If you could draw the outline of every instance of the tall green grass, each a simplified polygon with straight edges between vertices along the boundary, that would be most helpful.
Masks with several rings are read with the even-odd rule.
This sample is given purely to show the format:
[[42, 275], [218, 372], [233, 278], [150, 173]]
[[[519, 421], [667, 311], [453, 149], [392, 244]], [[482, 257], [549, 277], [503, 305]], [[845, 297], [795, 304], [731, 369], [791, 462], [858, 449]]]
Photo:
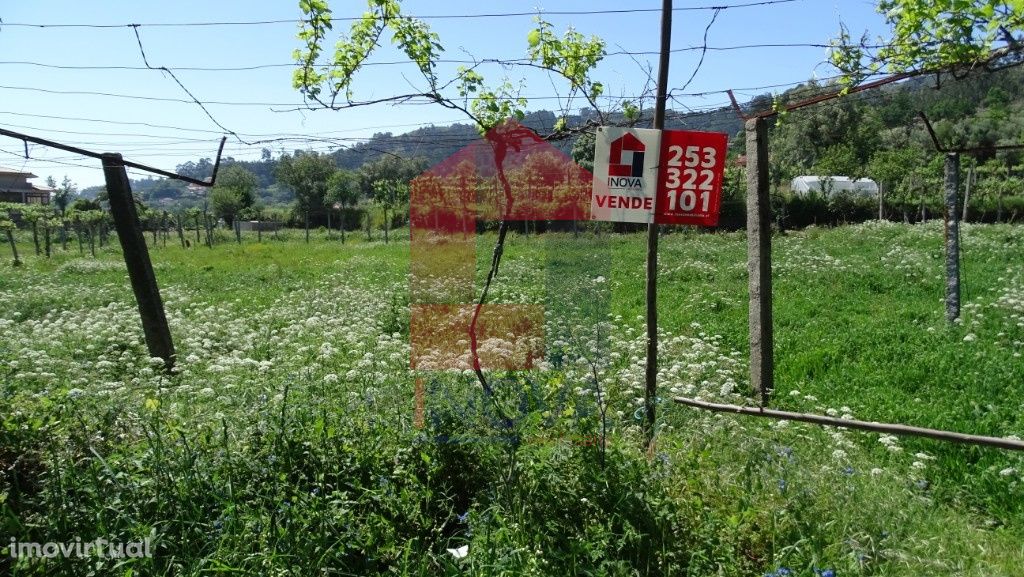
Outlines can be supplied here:
[[[1024, 570], [1024, 465], [1017, 454], [702, 412], [671, 405], [670, 396], [686, 395], [737, 403], [746, 402], [746, 241], [741, 234], [672, 233], [662, 240], [659, 294], [661, 329], [659, 428], [655, 450], [644, 453], [636, 414], [643, 376], [643, 236], [558, 234], [511, 237], [493, 295], [496, 302], [543, 302], [548, 309], [546, 371], [491, 375], [503, 406], [516, 416], [513, 430], [502, 429], [471, 374], [428, 374], [426, 426], [414, 427], [413, 374], [408, 371], [408, 239], [387, 246], [351, 235], [347, 244], [290, 230], [283, 239], [182, 249], [173, 240], [151, 251], [178, 349], [180, 372], [164, 377], [150, 365], [117, 249], [107, 247], [96, 260], [58, 251], [50, 261], [22, 250], [25, 266], [0, 273], [0, 547], [8, 535], [23, 541], [155, 539], [152, 560], [12, 559], [0, 548], [0, 572], [15, 575], [765, 575], [942, 575], [1017, 576]], [[776, 407], [1006, 436], [1022, 434], [1024, 310], [1024, 228], [968, 225], [964, 230], [965, 310], [962, 322], [948, 327], [943, 319], [941, 226], [872, 223], [837, 229], [809, 229], [775, 238]], [[481, 276], [495, 237], [483, 234], [478, 241]], [[599, 444], [603, 406], [608, 448]]]

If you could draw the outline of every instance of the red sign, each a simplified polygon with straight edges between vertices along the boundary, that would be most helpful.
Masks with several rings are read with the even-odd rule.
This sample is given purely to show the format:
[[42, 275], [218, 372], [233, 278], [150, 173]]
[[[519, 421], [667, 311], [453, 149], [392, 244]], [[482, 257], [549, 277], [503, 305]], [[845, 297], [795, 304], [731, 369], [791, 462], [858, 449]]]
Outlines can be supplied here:
[[727, 135], [722, 133], [670, 130], [662, 131], [658, 176], [655, 222], [659, 224], [682, 224], [708, 226], [716, 226], [718, 221], [727, 150]]

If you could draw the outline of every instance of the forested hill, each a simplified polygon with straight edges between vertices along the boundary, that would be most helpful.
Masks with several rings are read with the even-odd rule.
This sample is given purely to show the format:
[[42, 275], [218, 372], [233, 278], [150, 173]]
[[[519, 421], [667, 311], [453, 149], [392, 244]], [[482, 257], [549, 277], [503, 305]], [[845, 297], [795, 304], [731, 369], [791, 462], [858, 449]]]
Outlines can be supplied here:
[[[398, 135], [389, 132], [377, 133], [365, 141], [334, 151], [331, 155], [339, 169], [356, 170], [383, 157], [397, 156], [410, 159], [421, 159], [426, 166], [433, 166], [479, 137], [476, 127], [468, 123], [456, 123], [451, 125], [427, 126]], [[225, 157], [223, 165], [238, 164], [256, 175], [261, 199], [268, 205], [286, 204], [293, 199], [291, 192], [276, 184], [275, 171], [278, 162], [271, 150], [265, 148], [262, 160], [252, 161], [238, 161]], [[667, 118], [667, 127], [718, 131], [734, 133], [742, 127], [742, 123], [730, 108], [696, 114], [670, 113]], [[161, 179], [148, 179], [132, 180], [132, 189], [144, 202], [162, 204], [193, 201], [183, 183]], [[557, 118], [552, 111], [538, 111], [527, 115], [521, 123], [543, 134], [551, 133]], [[213, 159], [205, 158], [195, 162], [190, 161], [177, 166], [177, 173], [197, 178], [206, 178], [212, 173]], [[581, 123], [595, 115], [585, 110], [580, 114], [568, 118], [570, 125]], [[572, 147], [575, 137], [553, 142], [556, 147], [568, 153]], [[85, 188], [81, 195], [93, 199], [104, 187]], [[621, 116], [612, 115], [610, 122], [621, 122]], [[303, 150], [294, 150], [291, 155], [301, 154]], [[649, 109], [641, 118], [650, 118]]]
[[[964, 78], [926, 76], [841, 98], [783, 115], [769, 138], [772, 169], [776, 182], [784, 182], [799, 174], [824, 174], [872, 177], [894, 192], [922, 194], [930, 187], [929, 180], [939, 178], [942, 159], [919, 114], [923, 112], [932, 125], [940, 144], [946, 148], [969, 148], [975, 150], [965, 161], [994, 176], [1001, 171], [1000, 183], [1020, 174], [1024, 168], [1021, 150], [1010, 150], [1005, 147], [1024, 143], [1024, 67], [1013, 65], [997, 72], [977, 71]], [[832, 88], [809, 83], [783, 94], [779, 99], [784, 103], [800, 100]]]
[[[910, 187], [906, 179], [916, 170], [925, 168], [934, 160], [935, 149], [918, 117], [919, 110], [927, 114], [944, 145], [994, 147], [977, 155], [978, 163], [997, 162], [1005, 166], [1008, 176], [1018, 173], [1022, 164], [1019, 152], [996, 152], [995, 145], [1024, 142], [1024, 67], [1014, 66], [996, 73], [978, 72], [963, 78], [926, 76], [853, 95], [785, 115], [773, 129], [771, 139], [772, 174], [778, 186], [798, 174], [838, 174], [875, 177], [891, 188]], [[418, 165], [432, 166], [479, 137], [475, 127], [465, 122], [441, 126], [426, 126], [400, 135], [386, 132], [329, 153], [338, 168], [354, 171], [384, 158], [416, 159]], [[237, 164], [256, 175], [258, 199], [266, 206], [288, 206], [295, 198], [290, 190], [276, 182], [275, 170], [282, 154], [302, 155], [302, 149], [291, 152], [264, 150], [262, 160], [236, 161], [227, 157], [224, 165]], [[731, 107], [725, 106], [704, 113], [669, 112], [666, 128], [724, 132], [737, 137], [743, 125]], [[133, 189], [144, 202], [166, 206], [197, 203], [200, 199], [179, 182], [158, 179], [132, 180]], [[742, 106], [748, 112], [763, 111], [778, 103], [791, 102], [837, 88], [811, 81], [776, 96], [768, 94], [757, 95]], [[527, 114], [522, 123], [542, 133], [551, 133], [558, 117], [548, 110]], [[199, 178], [209, 177], [213, 162], [207, 158], [177, 166], [178, 173]], [[594, 117], [593, 111], [585, 110], [579, 115], [568, 119], [570, 125], [581, 124]], [[553, 142], [566, 153], [572, 149], [575, 137]], [[644, 110], [639, 126], [647, 125], [651, 110]], [[742, 152], [742, 138], [734, 138], [734, 152]], [[83, 190], [83, 196], [94, 196], [102, 187]], [[621, 117], [611, 116], [609, 122], [621, 122]]]
[[[423, 158], [431, 166], [438, 163], [479, 137], [477, 129], [472, 125], [465, 122], [444, 126], [428, 126], [397, 136], [389, 132], [375, 134], [370, 140], [336, 152], [333, 155], [339, 168], [353, 170], [384, 155], [396, 155], [408, 158]], [[733, 134], [743, 126], [730, 107], [700, 114], [671, 112], [667, 117], [666, 128], [717, 131]], [[522, 124], [542, 134], [551, 134], [558, 117], [551, 111], [538, 111], [528, 115], [523, 119]], [[585, 110], [579, 115], [570, 116], [568, 125], [579, 125], [595, 117], [594, 112]], [[575, 139], [569, 138], [552, 143], [568, 154]], [[621, 115], [611, 115], [609, 122], [618, 122], [622, 120]], [[650, 118], [650, 111], [646, 111], [644, 118]], [[646, 122], [641, 122], [638, 126], [644, 126]]]

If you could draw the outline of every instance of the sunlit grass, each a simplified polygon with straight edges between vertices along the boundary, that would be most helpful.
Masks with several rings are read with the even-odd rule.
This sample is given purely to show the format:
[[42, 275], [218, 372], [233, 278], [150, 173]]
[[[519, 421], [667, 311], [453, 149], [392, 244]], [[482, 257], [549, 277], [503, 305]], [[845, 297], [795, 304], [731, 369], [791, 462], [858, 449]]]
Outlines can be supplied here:
[[[233, 571], [247, 574], [762, 575], [787, 569], [798, 575], [1019, 575], [1024, 563], [1024, 463], [1016, 454], [699, 412], [667, 402], [674, 395], [747, 403], [745, 238], [740, 234], [669, 233], [661, 242], [659, 301], [661, 328], [659, 431], [655, 452], [644, 454], [637, 416], [643, 393], [643, 235], [512, 235], [492, 297], [498, 303], [543, 303], [548, 311], [544, 372], [492, 376], [502, 404], [516, 416], [515, 434], [500, 430], [472, 375], [427, 375], [426, 429], [416, 429], [408, 338], [409, 243], [405, 230], [388, 246], [353, 233], [345, 245], [318, 232], [307, 246], [301, 230], [263, 239], [183, 249], [174, 240], [151, 251], [178, 351], [178, 373], [164, 377], [145, 352], [132, 296], [116, 248], [104, 247], [97, 260], [58, 250], [50, 261], [33, 255], [29, 238], [20, 239], [24, 267], [0, 272], [0, 535], [35, 541], [154, 536], [154, 560], [102, 561], [98, 575], [198, 575]], [[776, 407], [1004, 436], [1023, 435], [1024, 229], [1010, 226], [966, 226], [964, 321], [948, 327], [943, 318], [942, 227], [870, 223], [832, 230], [813, 228], [775, 238]], [[89, 574], [96, 565], [79, 560], [17, 561], [0, 554], [0, 571], [16, 575]], [[608, 449], [603, 462], [597, 445], [602, 404], [607, 409]], [[478, 276], [489, 259], [493, 233], [478, 238]], [[468, 544], [463, 560], [446, 552]]]

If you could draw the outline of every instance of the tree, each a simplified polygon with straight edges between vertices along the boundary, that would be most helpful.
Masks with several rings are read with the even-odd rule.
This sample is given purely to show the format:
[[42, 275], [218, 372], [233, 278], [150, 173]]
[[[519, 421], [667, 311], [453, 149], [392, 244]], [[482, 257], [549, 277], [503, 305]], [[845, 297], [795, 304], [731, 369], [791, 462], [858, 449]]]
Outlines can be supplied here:
[[195, 234], [196, 238], [195, 242], [197, 247], [201, 242], [200, 230], [202, 226], [203, 213], [198, 207], [191, 207], [185, 210], [184, 217], [187, 222], [191, 221], [195, 223]]
[[357, 204], [360, 195], [358, 175], [349, 171], [337, 170], [328, 179], [325, 201], [330, 205], [338, 205], [340, 209], [340, 224], [342, 243], [345, 244], [345, 229], [346, 225], [344, 217], [346, 209]]
[[1010, 54], [1019, 54], [1024, 38], [1024, 0], [878, 0], [877, 9], [891, 29], [891, 38], [871, 42], [865, 33], [858, 42], [852, 42], [848, 32], [844, 27], [833, 43], [830, 61], [845, 74], [848, 83], [857, 83], [868, 73], [881, 70], [897, 73], [912, 70], [933, 70], [972, 67], [991, 64]]
[[[383, 98], [375, 102], [406, 102], [417, 99], [460, 111], [472, 120], [481, 134], [487, 135], [494, 154], [497, 176], [510, 209], [512, 192], [503, 167], [506, 153], [519, 142], [513, 130], [504, 130], [507, 118], [524, 118], [527, 100], [521, 97], [517, 86], [506, 80], [496, 87], [486, 85], [476, 66], [459, 68], [455, 77], [448, 82], [438, 80], [437, 64], [444, 49], [437, 34], [422, 20], [402, 14], [400, 0], [368, 0], [364, 16], [353, 20], [348, 35], [335, 44], [334, 56], [326, 66], [319, 64], [323, 59], [323, 46], [332, 27], [332, 16], [326, 0], [300, 0], [300, 8], [304, 12], [298, 37], [304, 45], [293, 53], [298, 65], [293, 76], [293, 85], [309, 100], [323, 107], [335, 110], [365, 104], [354, 101], [353, 78], [387, 35], [419, 70], [422, 84], [412, 93]], [[561, 38], [555, 35], [550, 24], [537, 17], [535, 27], [527, 36], [527, 66], [546, 70], [567, 82], [566, 102], [581, 96], [594, 110], [600, 110], [595, 101], [604, 91], [603, 85], [590, 79], [590, 73], [605, 54], [605, 42], [595, 37], [588, 38], [570, 28]], [[471, 353], [477, 378], [505, 426], [511, 430], [513, 422], [499, 405], [491, 387], [479, 366], [475, 335], [478, 318], [500, 263], [510, 219], [503, 213], [498, 229], [498, 236], [490, 268], [470, 325]], [[554, 131], [564, 133], [569, 130], [564, 109], [563, 114], [556, 122]], [[455, 89], [457, 96], [441, 93], [448, 85]], [[603, 124], [604, 116], [597, 111], [597, 121]], [[654, 407], [652, 397], [647, 404]]]
[[255, 175], [241, 166], [232, 164], [222, 169], [218, 175], [216, 184], [210, 192], [209, 197], [211, 208], [215, 216], [224, 219], [228, 226], [233, 226], [235, 218], [240, 212], [253, 204], [257, 180]]
[[369, 163], [363, 164], [358, 173], [358, 182], [361, 193], [375, 204], [382, 208], [385, 231], [385, 242], [389, 241], [390, 220], [388, 215], [395, 207], [408, 201], [409, 189], [409, 183], [426, 169], [426, 161], [421, 158], [408, 159], [392, 155], [385, 155]]
[[911, 188], [916, 169], [924, 162], [921, 149], [913, 147], [903, 147], [898, 149], [880, 151], [873, 156], [867, 168], [868, 172], [879, 183], [879, 219], [885, 218], [884, 205], [884, 198], [888, 197], [890, 203], [905, 207], [908, 199], [908, 192]]
[[571, 153], [574, 162], [589, 171], [593, 171], [595, 142], [595, 134], [592, 132], [585, 132], [574, 142]]
[[186, 192], [186, 186], [183, 182], [171, 179], [149, 179], [141, 182], [152, 182], [152, 185], [145, 189], [140, 191], [144, 199], [149, 202], [159, 199], [174, 199], [179, 198]]
[[80, 244], [82, 232], [87, 232], [89, 241], [91, 255], [95, 258], [96, 254], [95, 250], [96, 244], [97, 228], [102, 225], [106, 217], [105, 213], [100, 210], [87, 210], [79, 211], [75, 210], [74, 219], [77, 225]]
[[77, 187], [66, 174], [58, 187], [52, 176], [47, 178], [47, 185], [54, 191], [52, 196], [53, 204], [57, 209], [60, 215], [60, 240], [65, 251], [67, 249], [66, 240], [67, 227], [66, 216], [67, 209], [73, 198], [77, 196]]
[[19, 210], [22, 219], [30, 224], [32, 229], [32, 235], [36, 256], [40, 256], [43, 252], [40, 246], [39, 233], [39, 224], [44, 221], [46, 217], [44, 208], [39, 205], [32, 204], [25, 205]]
[[332, 158], [327, 155], [321, 155], [313, 151], [297, 153], [293, 156], [285, 154], [281, 156], [276, 171], [278, 181], [292, 189], [296, 197], [295, 204], [296, 211], [304, 217], [306, 236], [306, 241], [309, 242], [309, 215], [323, 213], [328, 181], [336, 169]]
[[197, 179], [205, 179], [211, 176], [214, 164], [210, 158], [203, 158], [198, 163], [191, 161], [176, 166], [175, 173]]
[[362, 165], [357, 174], [360, 191], [363, 196], [371, 199], [375, 196], [374, 183], [380, 180], [394, 180], [407, 185], [427, 168], [427, 164], [424, 158], [405, 158], [393, 155], [385, 155]]
[[46, 179], [47, 186], [53, 190], [52, 199], [54, 205], [63, 217], [69, 205], [77, 195], [77, 187], [70, 179], [66, 174], [59, 187], [52, 176]]
[[[414, 97], [465, 113], [483, 133], [510, 118], [523, 118], [527, 100], [519, 96], [519, 88], [507, 80], [494, 89], [486, 86], [482, 75], [474, 67], [460, 67], [455, 78], [443, 83], [437, 76], [437, 64], [444, 50], [439, 37], [423, 20], [402, 14], [401, 0], [367, 0], [367, 9], [362, 18], [354, 19], [347, 36], [336, 43], [333, 57], [326, 65], [321, 64], [325, 43], [333, 25], [328, 0], [301, 0], [300, 5], [303, 15], [298, 38], [304, 45], [292, 53], [298, 66], [293, 75], [293, 85], [308, 99], [321, 106], [335, 110], [363, 104], [354, 100], [353, 79], [386, 35], [390, 34], [392, 41], [418, 68], [425, 84], [417, 93], [392, 96], [374, 102], [407, 102]], [[527, 35], [529, 66], [549, 71], [567, 81], [569, 89], [565, 95], [567, 101], [580, 96], [595, 110], [598, 121], [605, 119], [595, 100], [604, 92], [603, 85], [590, 79], [589, 75], [606, 53], [604, 40], [593, 36], [588, 38], [571, 28], [560, 38], [553, 32], [551, 24], [538, 17], [535, 28]], [[451, 85], [458, 91], [458, 98], [442, 94], [442, 89]], [[568, 131], [564, 113], [556, 124], [556, 131]]]
[[90, 210], [101, 211], [102, 207], [99, 200], [91, 200], [84, 198], [77, 198], [69, 207], [69, 209], [80, 211], [85, 211]]
[[381, 179], [373, 182], [373, 201], [381, 207], [384, 222], [385, 242], [388, 245], [390, 224], [389, 211], [393, 211], [395, 207], [408, 201], [409, 197], [409, 191], [408, 184], [396, 179]]
[[5, 235], [11, 249], [13, 258], [13, 266], [17, 267], [22, 264], [20, 260], [14, 236], [16, 226], [10, 214], [12, 207], [0, 204], [0, 229]]
[[[827, 165], [830, 172], [825, 174], [854, 176], [854, 173], [861, 172], [880, 142], [880, 134], [883, 127], [876, 111], [868, 104], [853, 98], [847, 98], [787, 114], [784, 120], [775, 127], [771, 138], [773, 155], [772, 162], [777, 167], [786, 167], [804, 172], [818, 165]], [[803, 99], [829, 89], [812, 82], [787, 92], [780, 100], [782, 104]]]

